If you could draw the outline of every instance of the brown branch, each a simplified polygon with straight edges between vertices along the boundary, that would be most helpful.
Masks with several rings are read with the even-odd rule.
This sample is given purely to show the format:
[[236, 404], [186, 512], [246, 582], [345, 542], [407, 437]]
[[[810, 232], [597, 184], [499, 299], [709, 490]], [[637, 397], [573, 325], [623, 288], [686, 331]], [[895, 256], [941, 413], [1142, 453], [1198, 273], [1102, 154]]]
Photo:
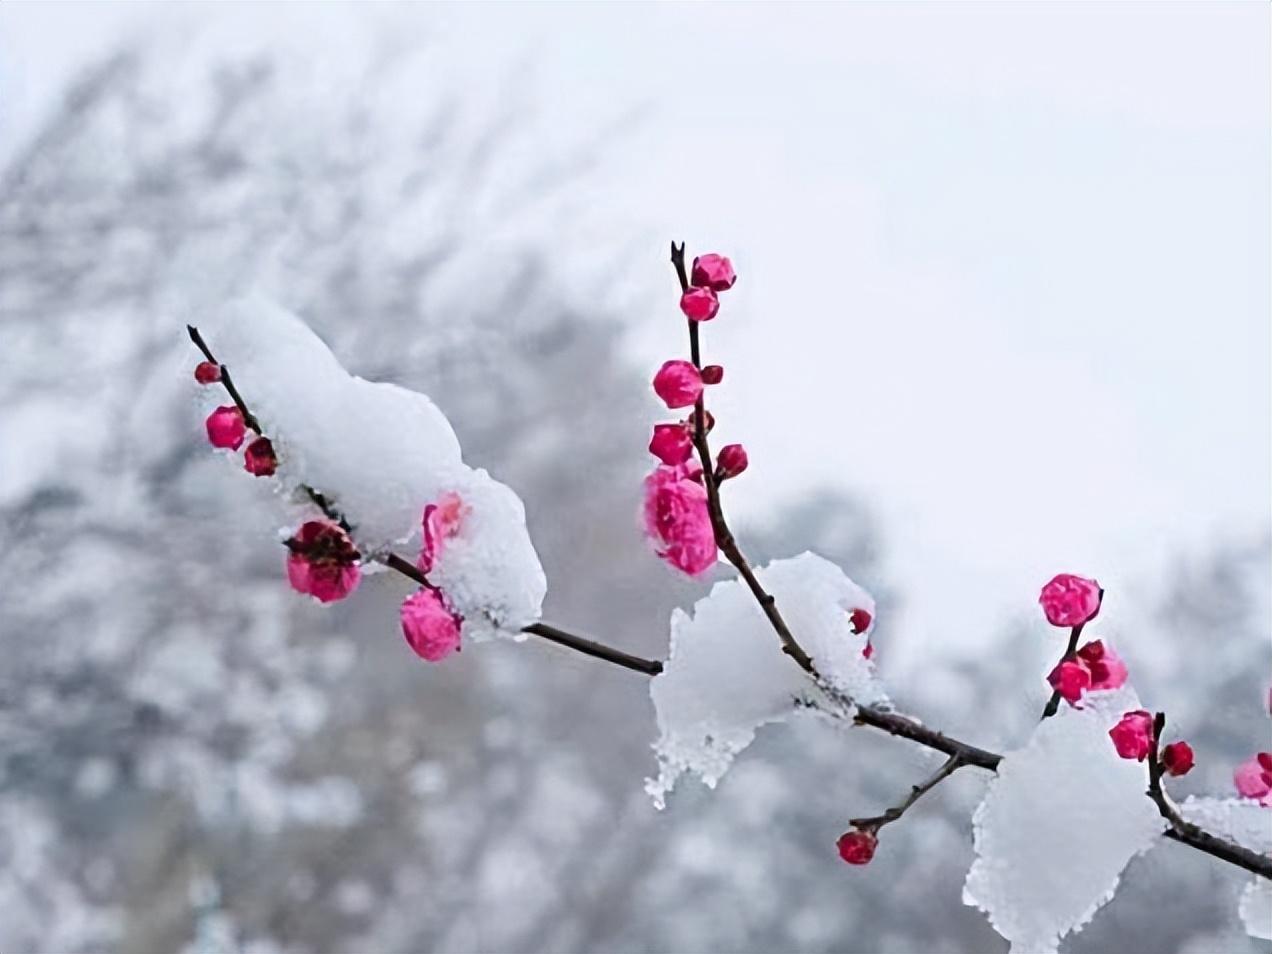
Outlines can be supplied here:
[[235, 386], [227, 366], [218, 362], [202, 338], [196, 327], [187, 324], [187, 331], [192, 341], [200, 350], [208, 361], [219, 366], [220, 374], [220, 380], [231, 398], [243, 416], [245, 425], [260, 435], [262, 431], [258, 421], [248, 407]]
[[[877, 729], [949, 756], [942, 772], [915, 789], [897, 816], [925, 793], [962, 765], [995, 772], [1004, 756], [961, 741], [929, 727], [913, 718], [873, 706], [857, 707], [852, 722]], [[1152, 767], [1158, 764], [1155, 739], [1150, 770], [1150, 794], [1172, 827], [1164, 833], [1166, 837], [1272, 881], [1272, 859], [1214, 835], [1181, 818], [1160, 789], [1160, 767], [1154, 784]], [[653, 677], [663, 671], [663, 662], [635, 656], [541, 622], [526, 626], [523, 631], [589, 656]], [[780, 636], [785, 627], [772, 599], [754, 579], [744, 558], [733, 544], [739, 566], [765, 612]], [[379, 557], [385, 565], [420, 585], [428, 585], [426, 578], [410, 561], [391, 553]], [[348, 529], [348, 521], [323, 493], [306, 486], [308, 496], [328, 518]], [[191, 339], [210, 361], [218, 364], [196, 329], [188, 325]], [[673, 245], [673, 259], [685, 285], [683, 250]], [[252, 419], [236, 390], [231, 393], [247, 421]], [[704, 466], [704, 480], [710, 480], [709, 448]], [[805, 654], [807, 672], [817, 677], [811, 661]], [[1071, 647], [1076, 647], [1079, 626], [1070, 637]], [[231, 388], [221, 365], [227, 390]], [[697, 339], [691, 327], [691, 345]], [[705, 448], [705, 436], [698, 453]]]
[[[1057, 666], [1075, 658], [1078, 642], [1082, 631], [1085, 625], [1085, 621], [1073, 627], [1070, 634], [1068, 645]], [[1057, 688], [1052, 694], [1041, 715], [1040, 722], [1055, 715], [1058, 710], [1059, 704], [1062, 697], [1060, 692]]]
[[[702, 468], [702, 476], [708, 497], [708, 508], [717, 546], [742, 577], [778, 636], [784, 650], [806, 673], [821, 681], [812, 659], [796, 640], [777, 607], [775, 598], [763, 588], [729, 528], [723, 511], [705, 424], [705, 399], [701, 394], [695, 404], [693, 440]], [[685, 263], [685, 245], [672, 242], [671, 259], [679, 280], [682, 293], [690, 288]], [[702, 370], [698, 323], [687, 318], [689, 332], [691, 360], [695, 367]]]

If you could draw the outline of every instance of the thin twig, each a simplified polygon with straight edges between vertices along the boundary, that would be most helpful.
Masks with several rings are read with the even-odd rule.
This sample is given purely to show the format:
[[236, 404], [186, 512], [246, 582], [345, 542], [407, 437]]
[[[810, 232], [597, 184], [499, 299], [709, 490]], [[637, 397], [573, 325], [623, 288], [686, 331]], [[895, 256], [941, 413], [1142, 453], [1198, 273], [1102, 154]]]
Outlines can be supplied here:
[[248, 407], [235, 386], [227, 366], [218, 362], [202, 338], [197, 328], [191, 325], [187, 325], [188, 334], [192, 341], [200, 350], [209, 362], [218, 365], [220, 372], [220, 380], [242, 415], [246, 426], [258, 434], [262, 434], [260, 424]]
[[[1078, 624], [1072, 628], [1066, 650], [1057, 665], [1058, 666], [1076, 657], [1077, 645], [1082, 631], [1085, 625], [1085, 621]], [[1055, 715], [1058, 709], [1062, 695], [1057, 688], [1053, 692], [1040, 717], [1040, 722]]]
[[880, 828], [899, 819], [926, 793], [950, 776], [963, 764], [959, 755], [956, 753], [949, 756], [939, 769], [923, 782], [912, 787], [908, 796], [902, 803], [887, 810], [880, 815], [867, 818], [851, 819], [850, 824], [855, 828], [877, 833]]

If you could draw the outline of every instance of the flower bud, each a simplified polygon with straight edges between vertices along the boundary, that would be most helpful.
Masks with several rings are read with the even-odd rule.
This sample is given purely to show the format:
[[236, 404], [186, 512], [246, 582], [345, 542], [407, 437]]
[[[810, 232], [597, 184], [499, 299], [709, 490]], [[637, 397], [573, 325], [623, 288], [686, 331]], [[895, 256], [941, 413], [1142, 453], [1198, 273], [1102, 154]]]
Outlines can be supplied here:
[[683, 293], [680, 304], [682, 312], [692, 321], [709, 321], [715, 317], [719, 309], [719, 303], [716, 293], [709, 288], [693, 287]]
[[1165, 746], [1162, 752], [1161, 759], [1162, 765], [1166, 773], [1172, 776], [1184, 776], [1194, 765], [1194, 754], [1190, 745], [1183, 741], [1178, 741]]
[[691, 455], [693, 446], [690, 428], [683, 423], [677, 424], [663, 424], [655, 425], [652, 439], [649, 445], [649, 451], [663, 463], [672, 466], [685, 463]]
[[730, 289], [736, 281], [736, 274], [729, 259], [714, 252], [694, 258], [691, 274], [691, 281], [694, 286], [710, 289], [715, 292], [721, 292]]
[[724, 371], [723, 366], [714, 364], [705, 366], [701, 370], [701, 377], [704, 384], [711, 385], [719, 384], [723, 380]]
[[1053, 625], [1061, 627], [1072, 627], [1088, 622], [1096, 616], [1100, 608], [1103, 593], [1096, 581], [1071, 574], [1059, 574], [1043, 587], [1039, 601], [1049, 622]]
[[1118, 753], [1122, 758], [1142, 761], [1147, 757], [1150, 747], [1153, 730], [1153, 718], [1150, 713], [1144, 710], [1134, 710], [1124, 714], [1121, 719], [1108, 733]]
[[244, 455], [245, 469], [254, 476], [270, 476], [275, 473], [277, 465], [277, 459], [270, 440], [264, 437], [259, 437], [248, 445]]
[[749, 463], [747, 453], [741, 444], [730, 444], [722, 448], [717, 456], [716, 480], [725, 480], [737, 476], [746, 470]]
[[203, 361], [198, 364], [195, 369], [194, 374], [195, 379], [199, 384], [206, 385], [217, 382], [221, 380], [221, 369], [219, 365], [210, 361]]
[[205, 423], [208, 438], [212, 445], [219, 448], [237, 450], [244, 440], [246, 429], [243, 415], [236, 405], [220, 406], [210, 414]]
[[842, 835], [836, 843], [839, 855], [846, 863], [854, 865], [864, 865], [869, 863], [873, 858], [877, 845], [877, 836], [871, 831], [854, 829]]
[[692, 406], [703, 392], [703, 384], [699, 371], [691, 362], [684, 360], [669, 360], [663, 364], [653, 380], [653, 387], [656, 393], [670, 409]]

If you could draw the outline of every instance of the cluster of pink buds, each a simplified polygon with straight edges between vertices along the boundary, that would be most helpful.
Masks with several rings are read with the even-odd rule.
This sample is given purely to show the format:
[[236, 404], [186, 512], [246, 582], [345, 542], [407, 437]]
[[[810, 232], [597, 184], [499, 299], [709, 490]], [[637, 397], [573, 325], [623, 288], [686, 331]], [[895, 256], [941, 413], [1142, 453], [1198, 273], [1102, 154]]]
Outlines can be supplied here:
[[1097, 639], [1087, 643], [1077, 650], [1073, 658], [1062, 660], [1048, 676], [1048, 681], [1054, 690], [1071, 705], [1076, 705], [1084, 692], [1091, 690], [1106, 690], [1119, 688], [1126, 683], [1128, 675], [1127, 668], [1119, 656], [1101, 640]]
[[[695, 324], [713, 319], [720, 310], [719, 294], [733, 287], [737, 277], [729, 258], [713, 253], [695, 257], [681, 301], [681, 310], [691, 322], [695, 360], [676, 359], [665, 361], [652, 380], [654, 392], [669, 409], [688, 409], [688, 416], [676, 422], [655, 424], [648, 451], [661, 462], [644, 482], [644, 521], [646, 533], [659, 557], [682, 572], [697, 576], [716, 563], [717, 549], [709, 502], [708, 481], [713, 487], [744, 472], [750, 463], [744, 446], [732, 443], [719, 450], [711, 473], [704, 474], [702, 463], [710, 459], [705, 439], [715, 426], [714, 417], [703, 407], [705, 388], [722, 383], [725, 369], [717, 364], [701, 366], [697, 361]], [[692, 460], [700, 441], [702, 462]]]
[[[417, 655], [430, 662], [437, 662], [460, 650], [462, 618], [454, 612], [441, 589], [427, 584], [404, 601], [400, 608], [400, 623], [405, 640]], [[416, 566], [423, 575], [433, 570], [448, 540], [458, 535], [469, 508], [458, 494], [449, 491], [424, 508], [422, 519], [422, 544]]]
[[[249, 428], [243, 412], [236, 404], [219, 406], [207, 418], [205, 423], [208, 440], [214, 447], [236, 451], [242, 446]], [[271, 476], [276, 472], [277, 458], [270, 440], [260, 434], [248, 444], [244, 457], [244, 469], [255, 476]], [[222, 366], [210, 361], [203, 361], [196, 366], [194, 376], [200, 385], [209, 385], [222, 381]]]
[[[1145, 710], [1134, 710], [1125, 713], [1114, 727], [1108, 733], [1119, 756], [1129, 760], [1143, 761], [1148, 757], [1157, 741], [1155, 737], [1156, 729], [1152, 714]], [[1172, 776], [1183, 776], [1193, 768], [1195, 761], [1192, 747], [1186, 741], [1177, 741], [1164, 746], [1160, 755], [1160, 763], [1164, 774]]]

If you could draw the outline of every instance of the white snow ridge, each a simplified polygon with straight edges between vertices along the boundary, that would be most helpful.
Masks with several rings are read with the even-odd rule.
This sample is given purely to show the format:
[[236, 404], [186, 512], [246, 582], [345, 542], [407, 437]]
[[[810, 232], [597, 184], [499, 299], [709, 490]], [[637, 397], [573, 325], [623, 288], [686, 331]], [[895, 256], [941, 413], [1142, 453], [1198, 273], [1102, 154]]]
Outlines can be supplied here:
[[[355, 543], [366, 556], [393, 548], [413, 562], [421, 541], [421, 520], [425, 506], [452, 490], [461, 496], [468, 511], [457, 536], [445, 541], [430, 577], [465, 621], [463, 635], [478, 638], [500, 633], [518, 638], [521, 627], [539, 619], [547, 578], [526, 529], [524, 504], [511, 489], [463, 462], [459, 442], [446, 417], [427, 396], [390, 383], [368, 381], [350, 374], [301, 318], [266, 298], [254, 296], [233, 301], [198, 319], [200, 330], [217, 359], [229, 367], [236, 387], [274, 445], [279, 460], [278, 481], [288, 491], [305, 484], [322, 492], [352, 524]], [[222, 388], [215, 386], [201, 389], [208, 404], [229, 403]]]
[[[778, 637], [753, 596], [741, 580], [716, 583], [708, 595], [695, 604], [692, 616], [678, 609], [672, 614], [670, 654], [665, 670], [650, 682], [661, 737], [654, 745], [660, 765], [659, 777], [647, 781], [646, 789], [660, 808], [681, 773], [692, 771], [713, 788], [736, 754], [752, 742], [758, 726], [783, 720], [809, 702], [827, 703], [826, 695], [782, 649]], [[873, 599], [831, 562], [808, 552], [758, 569], [756, 576], [772, 596], [791, 630], [829, 685], [861, 705], [887, 701], [870, 661], [862, 656], [876, 613]], [[852, 609], [865, 609], [873, 617], [870, 630], [855, 634], [849, 617]]]
[[1026, 746], [1006, 755], [974, 816], [975, 858], [964, 887], [964, 902], [982, 909], [1016, 954], [1046, 954], [1057, 950], [1060, 938], [1083, 927], [1114, 894], [1122, 871], [1133, 857], [1151, 847], [1166, 824], [1147, 794], [1147, 765], [1119, 757], [1107, 733], [1124, 712], [1141, 708], [1135, 692], [1128, 687], [1086, 694], [1082, 709], [1065, 706], [1053, 717], [1038, 724]]

